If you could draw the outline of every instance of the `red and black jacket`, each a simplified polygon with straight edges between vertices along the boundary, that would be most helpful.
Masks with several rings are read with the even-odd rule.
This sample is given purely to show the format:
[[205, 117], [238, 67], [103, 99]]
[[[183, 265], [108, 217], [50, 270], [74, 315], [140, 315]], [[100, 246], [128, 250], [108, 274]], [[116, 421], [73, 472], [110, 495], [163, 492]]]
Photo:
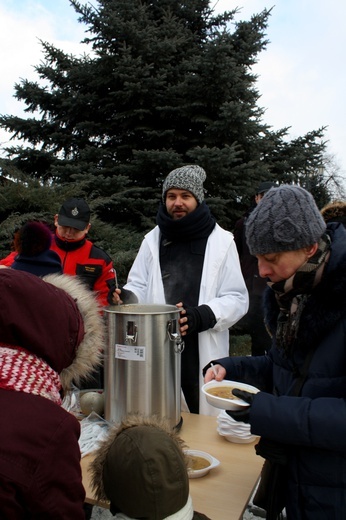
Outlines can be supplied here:
[[94, 245], [91, 241], [84, 238], [82, 240], [74, 242], [68, 242], [63, 240], [56, 235], [54, 235], [51, 246], [51, 249], [57, 252], [61, 260], [64, 274], [76, 275], [85, 282], [90, 289], [97, 292], [99, 301], [104, 307], [112, 303], [112, 296], [115, 289], [115, 272], [111, 258], [100, 248]]

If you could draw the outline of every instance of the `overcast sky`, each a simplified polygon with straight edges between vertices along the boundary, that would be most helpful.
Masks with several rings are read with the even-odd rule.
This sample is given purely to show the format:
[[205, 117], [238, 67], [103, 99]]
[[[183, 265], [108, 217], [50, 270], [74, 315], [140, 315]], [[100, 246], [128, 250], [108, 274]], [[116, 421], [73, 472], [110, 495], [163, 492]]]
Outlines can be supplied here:
[[[289, 126], [291, 139], [323, 126], [327, 126], [328, 151], [332, 153], [346, 179], [346, 110], [345, 106], [346, 78], [345, 58], [346, 34], [344, 27], [346, 16], [346, 4], [345, 0], [264, 0], [245, 0], [237, 2], [230, 0], [215, 0], [210, 3], [218, 12], [239, 7], [240, 11], [235, 20], [249, 20], [252, 15], [273, 7], [266, 36], [270, 41], [265, 52], [261, 53], [255, 71], [259, 76], [257, 87], [262, 96], [258, 105], [267, 109], [263, 121], [272, 126], [273, 130]], [[78, 23], [76, 13], [67, 0], [0, 0], [0, 56], [1, 70], [0, 93], [0, 113], [23, 116], [24, 105], [14, 99], [14, 84], [22, 78], [35, 80], [34, 66], [39, 64], [43, 57], [39, 39], [45, 40], [63, 50], [78, 56], [89, 48], [80, 45], [86, 26]], [[0, 129], [0, 147], [7, 144], [10, 136]]]

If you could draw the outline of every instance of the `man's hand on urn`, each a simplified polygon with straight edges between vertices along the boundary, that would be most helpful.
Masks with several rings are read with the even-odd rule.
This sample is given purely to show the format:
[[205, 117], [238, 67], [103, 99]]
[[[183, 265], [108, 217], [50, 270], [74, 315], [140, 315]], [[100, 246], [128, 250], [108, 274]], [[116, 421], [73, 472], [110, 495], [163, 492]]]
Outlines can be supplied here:
[[180, 314], [181, 316], [179, 320], [180, 330], [181, 335], [184, 336], [193, 333], [199, 333], [214, 327], [216, 323], [216, 319], [214, 313], [208, 305], [204, 304], [198, 306], [192, 307], [184, 307], [184, 303], [180, 302], [176, 306], [181, 309]]
[[113, 302], [115, 305], [122, 304], [123, 302], [121, 299], [120, 294], [121, 296], [121, 289], [117, 288], [113, 293]]
[[187, 334], [188, 328], [188, 319], [186, 315], [186, 309], [183, 308], [183, 303], [181, 302], [175, 305], [180, 309], [180, 317], [179, 321], [180, 331], [181, 336], [185, 336]]

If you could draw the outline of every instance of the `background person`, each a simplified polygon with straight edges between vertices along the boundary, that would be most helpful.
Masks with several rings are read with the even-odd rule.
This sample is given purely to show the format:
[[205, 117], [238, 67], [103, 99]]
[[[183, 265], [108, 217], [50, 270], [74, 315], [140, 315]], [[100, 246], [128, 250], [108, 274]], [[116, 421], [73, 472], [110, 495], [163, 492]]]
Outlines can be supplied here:
[[[297, 186], [284, 185], [269, 191], [249, 217], [246, 229], [246, 237], [251, 253], [257, 256], [260, 275], [271, 280], [265, 295], [265, 317], [273, 336], [272, 348], [266, 356], [214, 359], [214, 370], [206, 366], [205, 381], [217, 378], [248, 382], [262, 390], [255, 395], [235, 390], [236, 395], [243, 397], [251, 405], [243, 412], [227, 412], [235, 419], [249, 422], [252, 433], [262, 437], [256, 451], [270, 462], [265, 466], [272, 469], [266, 483], [272, 487], [271, 498], [282, 496], [288, 520], [339, 520], [346, 517], [346, 264], [346, 230], [341, 223], [326, 224], [310, 193]], [[268, 503], [268, 519], [277, 517]]]
[[51, 249], [59, 254], [62, 263], [64, 274], [75, 275], [82, 279], [91, 290], [96, 292], [98, 299], [102, 306], [106, 306], [112, 303], [112, 296], [115, 289], [115, 272], [111, 258], [100, 248], [86, 238], [91, 226], [90, 219], [91, 214], [89, 206], [84, 199], [78, 198], [69, 198], [62, 205], [58, 214], [55, 215], [54, 222], [56, 228], [56, 232], [53, 238]]
[[346, 228], [346, 201], [340, 200], [336, 200], [327, 204], [321, 209], [321, 213], [323, 217], [326, 222], [341, 222]]
[[208, 404], [204, 398], [200, 400], [200, 390], [203, 383], [202, 368], [211, 357], [227, 355], [229, 351], [229, 327], [236, 323], [245, 313], [248, 307], [248, 295], [240, 268], [238, 255], [232, 233], [221, 228], [216, 222], [204, 200], [203, 183], [206, 177], [205, 171], [198, 165], [188, 165], [171, 171], [163, 183], [162, 202], [157, 213], [157, 226], [145, 236], [137, 256], [129, 273], [127, 282], [121, 294], [122, 299], [126, 304], [129, 293], [135, 296], [139, 303], [156, 304], [165, 303], [184, 307], [180, 321], [181, 332], [184, 336], [185, 348], [182, 354], [181, 380], [183, 392], [190, 412], [216, 415], [216, 410]]
[[189, 482], [187, 470], [187, 461], [183, 451], [185, 446], [182, 440], [165, 422], [154, 417], [143, 417], [139, 415], [130, 415], [123, 420], [120, 425], [114, 426], [107, 438], [96, 452], [91, 468], [92, 474], [92, 485], [98, 500], [110, 501], [110, 510], [116, 519], [125, 519], [129, 520], [142, 518], [153, 520], [209, 520], [206, 516], [194, 511], [191, 497], [189, 493]]
[[269, 181], [265, 181], [259, 184], [254, 197], [254, 204], [243, 217], [236, 222], [234, 230], [234, 238], [237, 248], [239, 256], [241, 268], [249, 295], [249, 309], [245, 316], [239, 321], [233, 329], [237, 333], [250, 335], [251, 339], [251, 354], [254, 356], [261, 355], [267, 352], [271, 344], [271, 339], [264, 324], [262, 297], [265, 289], [267, 287], [266, 280], [260, 277], [258, 270], [258, 265], [257, 258], [250, 253], [246, 240], [245, 233], [245, 228], [247, 220], [252, 211], [270, 188], [274, 187], [276, 183]]
[[0, 518], [8, 520], [66, 519], [85, 520], [83, 504], [85, 498], [80, 465], [80, 451], [78, 443], [80, 428], [78, 420], [61, 406], [62, 396], [70, 390], [71, 382], [86, 376], [98, 365], [100, 356], [99, 346], [103, 338], [103, 320], [95, 297], [77, 278], [58, 274], [50, 275], [43, 279], [30, 273], [5, 268], [0, 270], [0, 402], [2, 421], [0, 432]]
[[14, 246], [16, 253], [14, 261], [11, 265], [11, 269], [26, 271], [41, 277], [50, 274], [58, 273], [62, 275], [62, 266], [60, 258], [58, 254], [50, 249], [52, 239], [52, 235], [48, 226], [42, 222], [34, 221], [29, 221], [22, 226], [14, 235]]

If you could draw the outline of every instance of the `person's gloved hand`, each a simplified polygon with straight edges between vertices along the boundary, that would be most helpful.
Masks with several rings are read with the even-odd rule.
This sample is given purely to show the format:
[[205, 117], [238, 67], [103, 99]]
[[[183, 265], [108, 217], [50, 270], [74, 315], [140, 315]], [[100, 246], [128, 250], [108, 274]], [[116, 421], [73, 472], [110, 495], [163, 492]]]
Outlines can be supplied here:
[[[115, 290], [113, 294], [113, 304], [119, 303], [118, 302], [119, 298], [121, 303], [129, 304], [134, 303], [138, 303], [138, 299], [136, 295], [131, 291], [122, 287], [120, 288]], [[118, 297], [115, 295], [118, 294]]]
[[255, 394], [236, 388], [232, 390], [233, 395], [241, 399], [249, 404], [249, 406], [242, 408], [238, 410], [226, 410], [226, 413], [235, 420], [247, 423], [249, 422], [250, 414], [250, 409], [254, 399]]
[[188, 320], [184, 323], [188, 326], [186, 334], [190, 334], [193, 332], [202, 332], [211, 328], [215, 325], [216, 321], [215, 316], [209, 306], [204, 304], [196, 307], [189, 307], [185, 309], [184, 317]]

